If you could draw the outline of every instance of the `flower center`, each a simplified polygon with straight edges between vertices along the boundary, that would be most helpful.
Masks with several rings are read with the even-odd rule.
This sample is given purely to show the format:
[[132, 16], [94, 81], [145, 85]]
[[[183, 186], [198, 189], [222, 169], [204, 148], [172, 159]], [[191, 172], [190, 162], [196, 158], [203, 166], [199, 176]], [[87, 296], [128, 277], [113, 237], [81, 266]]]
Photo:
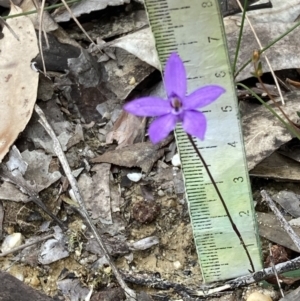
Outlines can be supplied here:
[[175, 95], [170, 98], [170, 102], [173, 109], [172, 112], [173, 114], [177, 115], [181, 113], [182, 113], [183, 109], [182, 108], [182, 103], [180, 99], [176, 96]]

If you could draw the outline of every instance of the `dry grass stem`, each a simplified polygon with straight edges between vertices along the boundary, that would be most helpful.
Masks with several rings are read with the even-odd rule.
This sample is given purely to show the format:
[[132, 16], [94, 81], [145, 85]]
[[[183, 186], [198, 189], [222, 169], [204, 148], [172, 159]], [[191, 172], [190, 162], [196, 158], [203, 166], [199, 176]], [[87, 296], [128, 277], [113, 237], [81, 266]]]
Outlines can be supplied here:
[[273, 244], [269, 243], [269, 253], [270, 263], [275, 275], [278, 287], [280, 291], [282, 297], [284, 297], [284, 294], [282, 289], [281, 286], [277, 271], [276, 270], [274, 262], [274, 258], [272, 252], [272, 248], [271, 250], [272, 245]]
[[68, 5], [65, 0], [61, 0], [62, 2], [65, 6], [68, 11], [75, 22], [82, 31], [90, 41], [93, 44], [95, 44], [91, 37], [89, 35], [82, 26], [78, 20], [75, 16], [72, 11]]
[[[264, 53], [264, 57], [272, 75], [276, 86], [283, 105], [285, 104], [282, 94], [277, 78], [269, 61], [269, 60], [265, 54]], [[263, 48], [261, 43], [250, 20], [247, 15], [246, 13], [245, 16], [250, 27], [259, 46], [260, 50], [264, 49]], [[236, 0], [236, 1], [240, 8], [243, 13], [244, 9], [240, 2], [240, 0]]]
[[41, 6], [40, 3], [36, 0], [34, 0], [34, 3], [36, 7], [38, 16], [39, 16], [39, 30], [38, 34], [39, 48], [40, 53], [43, 66], [43, 71], [45, 76], [47, 75], [46, 70], [45, 62], [43, 53], [42, 40], [42, 32], [44, 33], [44, 37], [47, 47], [49, 47], [49, 45], [47, 35], [44, 28], [43, 19], [45, 3], [45, 0], [42, 0]]
[[15, 38], [19, 41], [20, 41], [19, 37], [18, 36], [9, 25], [0, 15], [0, 24], [7, 27], [7, 28]]

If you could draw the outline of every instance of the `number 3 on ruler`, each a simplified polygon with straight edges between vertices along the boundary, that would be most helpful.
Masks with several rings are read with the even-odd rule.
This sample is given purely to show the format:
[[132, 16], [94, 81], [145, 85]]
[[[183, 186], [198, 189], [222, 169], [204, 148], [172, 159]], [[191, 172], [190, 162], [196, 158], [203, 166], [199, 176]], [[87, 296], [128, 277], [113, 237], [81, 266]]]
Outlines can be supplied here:
[[244, 181], [243, 177], [236, 177], [238, 178], [234, 178], [233, 181], [234, 183], [243, 182]]

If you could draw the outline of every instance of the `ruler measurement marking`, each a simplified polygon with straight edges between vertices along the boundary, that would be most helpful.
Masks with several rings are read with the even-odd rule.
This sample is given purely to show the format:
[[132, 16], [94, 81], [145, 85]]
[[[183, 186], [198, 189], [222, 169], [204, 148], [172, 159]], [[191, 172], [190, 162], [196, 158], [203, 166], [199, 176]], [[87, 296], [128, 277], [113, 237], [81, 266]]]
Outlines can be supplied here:
[[[255, 266], [258, 270], [261, 266], [258, 243], [255, 234], [255, 228], [247, 173], [238, 116], [238, 109], [235, 100], [234, 86], [230, 78], [231, 74], [228, 63], [228, 58], [223, 45], [223, 34], [221, 30], [220, 15], [217, 9], [215, 0], [145, 0], [146, 5], [161, 64], [164, 65], [171, 52], [176, 51], [186, 64], [189, 92], [205, 84], [218, 84], [225, 87], [228, 92], [221, 99], [210, 105], [208, 109], [204, 111], [208, 120], [207, 140], [202, 141], [194, 140], [207, 162], [236, 224], [240, 231], [247, 246], [253, 246], [250, 253]], [[195, 243], [204, 279], [208, 282], [236, 277], [248, 273], [249, 262], [239, 240], [233, 232], [227, 216], [202, 165], [180, 126], [176, 131], [177, 141], [181, 159]], [[201, 32], [201, 26], [207, 30]], [[230, 253], [235, 255], [230, 258]], [[228, 132], [229, 125], [231, 130]]]

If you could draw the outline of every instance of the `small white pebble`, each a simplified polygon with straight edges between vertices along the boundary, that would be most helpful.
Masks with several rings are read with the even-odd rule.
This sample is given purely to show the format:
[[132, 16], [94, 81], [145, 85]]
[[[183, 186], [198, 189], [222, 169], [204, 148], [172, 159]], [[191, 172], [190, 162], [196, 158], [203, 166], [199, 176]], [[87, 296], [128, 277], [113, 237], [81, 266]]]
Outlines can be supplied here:
[[175, 261], [174, 263], [173, 261], [173, 265], [176, 270], [180, 269], [181, 267], [181, 263], [179, 261]]
[[10, 275], [11, 273], [14, 277], [23, 282], [24, 280], [24, 276], [22, 272], [20, 271], [10, 271], [9, 269]]
[[271, 297], [268, 296], [258, 292], [255, 292], [251, 293], [248, 297], [246, 301], [272, 301]]
[[129, 82], [130, 85], [135, 85], [136, 83], [136, 81], [134, 77], [131, 77], [130, 81]]
[[140, 180], [142, 177], [142, 173], [128, 173], [127, 175], [128, 179], [134, 182], [136, 182], [140, 181]]
[[6, 236], [2, 244], [1, 249], [2, 253], [7, 252], [21, 245], [22, 241], [22, 237], [21, 233], [14, 233], [10, 235]]
[[161, 197], [165, 195], [164, 191], [162, 190], [158, 190], [158, 192], [157, 192], [160, 197], [161, 195]]
[[107, 118], [105, 119], [109, 120], [111, 119], [111, 114], [109, 112], [105, 112], [103, 116], [103, 118]]
[[177, 167], [181, 166], [181, 163], [180, 158], [178, 153], [174, 155], [171, 161], [171, 162], [173, 166]]

